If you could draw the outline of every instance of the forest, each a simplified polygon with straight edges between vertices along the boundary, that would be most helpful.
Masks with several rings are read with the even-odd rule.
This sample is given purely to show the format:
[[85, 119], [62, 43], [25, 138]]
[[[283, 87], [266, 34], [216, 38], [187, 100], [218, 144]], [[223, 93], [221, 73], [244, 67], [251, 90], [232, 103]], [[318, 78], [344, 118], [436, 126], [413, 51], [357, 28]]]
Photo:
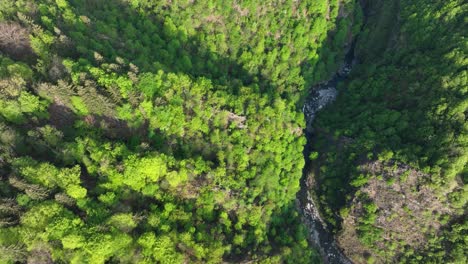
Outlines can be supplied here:
[[304, 162], [302, 151], [305, 140], [301, 132], [304, 122], [299, 105], [307, 86], [330, 75], [338, 67], [343, 47], [353, 33], [354, 1], [222, 1], [18, 0], [0, 1], [0, 193], [0, 258], [2, 263], [208, 263], [252, 261], [266, 263], [311, 263], [319, 261], [317, 253], [308, 243], [307, 234], [294, 203]]
[[[0, 263], [320, 263], [324, 260], [311, 241], [296, 201], [305, 162], [303, 151], [308, 140], [314, 152], [310, 174], [316, 182], [314, 191], [322, 216], [345, 254], [355, 263], [466, 263], [468, 148], [467, 4], [460, 0], [433, 1], [333, 0], [204, 0], [4, 0], [0, 2]], [[356, 61], [350, 76], [339, 85], [339, 98], [316, 117], [313, 138], [306, 138], [303, 106], [311, 87], [333, 78], [354, 41]], [[393, 207], [386, 202], [402, 195], [415, 202]], [[422, 234], [412, 240], [406, 238], [398, 230]]]
[[366, 1], [367, 20], [363, 30], [357, 39], [356, 55], [359, 62], [353, 69], [348, 80], [339, 87], [340, 94], [336, 102], [319, 114], [315, 124], [317, 131], [313, 139], [314, 165], [311, 171], [316, 181], [316, 192], [323, 214], [348, 256], [357, 263], [466, 263], [468, 259], [466, 251], [468, 230], [467, 211], [468, 189], [466, 185], [468, 178], [468, 75], [467, 44], [468, 24], [466, 18], [468, 7], [465, 1]]

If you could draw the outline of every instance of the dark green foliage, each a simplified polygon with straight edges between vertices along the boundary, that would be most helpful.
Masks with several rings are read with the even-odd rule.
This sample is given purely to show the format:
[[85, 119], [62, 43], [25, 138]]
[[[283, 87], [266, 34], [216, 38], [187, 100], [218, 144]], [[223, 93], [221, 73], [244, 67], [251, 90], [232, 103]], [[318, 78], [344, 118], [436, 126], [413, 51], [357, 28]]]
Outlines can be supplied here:
[[[466, 216], [466, 211], [459, 206], [466, 208], [466, 174], [468, 157], [467, 124], [468, 97], [466, 47], [467, 25], [466, 21], [467, 5], [464, 1], [372, 1], [366, 1], [368, 16], [363, 32], [358, 38], [357, 47], [358, 58], [362, 64], [356, 65], [348, 81], [341, 88], [341, 93], [336, 103], [318, 116], [316, 123], [322, 133], [317, 133], [315, 148], [320, 154], [318, 173], [318, 193], [323, 208], [332, 208], [324, 213], [336, 230], [340, 230], [340, 220], [336, 217], [336, 212], [345, 211], [356, 195], [356, 191], [377, 175], [363, 174], [359, 167], [368, 163], [393, 161], [387, 164], [407, 164], [422, 173], [430, 175], [424, 184], [430, 187], [442, 200], [449, 199], [454, 212], [448, 219]], [[431, 231], [434, 237], [430, 238], [426, 249], [415, 253], [408, 245], [402, 262], [421, 263], [466, 263], [466, 255], [457, 251], [467, 245], [459, 237], [463, 231], [463, 224], [457, 224], [455, 229], [447, 225], [438, 235]], [[367, 209], [356, 227], [362, 242], [378, 253], [376, 242], [379, 238], [379, 224], [373, 223], [375, 214]], [[392, 185], [396, 179], [387, 179], [387, 185]], [[409, 175], [400, 175], [403, 180]]]

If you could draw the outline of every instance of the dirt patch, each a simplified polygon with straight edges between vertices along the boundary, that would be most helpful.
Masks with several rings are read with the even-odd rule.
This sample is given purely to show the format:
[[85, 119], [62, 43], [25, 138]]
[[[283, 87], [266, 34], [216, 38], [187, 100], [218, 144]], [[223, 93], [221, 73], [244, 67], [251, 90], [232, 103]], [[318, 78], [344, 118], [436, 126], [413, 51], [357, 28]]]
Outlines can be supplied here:
[[246, 126], [245, 121], [246, 123], [246, 117], [244, 116], [236, 115], [235, 113], [229, 112], [228, 117], [228, 121], [230, 122], [234, 122], [238, 128], [245, 128]]

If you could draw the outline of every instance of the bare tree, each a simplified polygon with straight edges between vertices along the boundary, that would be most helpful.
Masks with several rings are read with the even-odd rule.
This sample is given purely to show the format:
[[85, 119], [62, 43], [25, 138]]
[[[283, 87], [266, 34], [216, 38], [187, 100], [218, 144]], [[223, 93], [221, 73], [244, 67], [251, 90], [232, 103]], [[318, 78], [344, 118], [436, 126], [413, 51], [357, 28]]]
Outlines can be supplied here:
[[30, 46], [29, 37], [29, 33], [27, 29], [16, 23], [8, 23], [2, 22], [0, 25], [0, 50], [15, 59], [24, 59], [33, 54]]
[[3, 198], [5, 199], [0, 199], [0, 213], [9, 214], [19, 214], [21, 209], [14, 198]]
[[29, 255], [27, 259], [27, 264], [50, 264], [54, 263], [52, 259], [51, 255], [49, 251], [45, 246], [44, 248], [34, 249]]
[[49, 192], [46, 188], [39, 185], [34, 184], [30, 184], [23, 180], [13, 175], [12, 174], [9, 178], [9, 183], [14, 187], [21, 190], [25, 191], [26, 194], [31, 198], [35, 200], [43, 200], [47, 198], [49, 194]]
[[27, 252], [24, 246], [25, 245], [15, 244], [14, 245], [0, 246], [0, 254], [3, 258], [1, 259], [8, 259], [17, 261], [21, 262], [25, 260]]

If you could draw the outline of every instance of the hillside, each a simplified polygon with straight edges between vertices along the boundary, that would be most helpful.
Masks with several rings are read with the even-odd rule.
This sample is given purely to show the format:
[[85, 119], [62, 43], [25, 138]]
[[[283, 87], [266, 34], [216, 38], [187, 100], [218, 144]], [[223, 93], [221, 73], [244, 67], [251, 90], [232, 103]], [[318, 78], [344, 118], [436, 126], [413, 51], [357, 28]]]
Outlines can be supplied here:
[[468, 5], [462, 1], [364, 1], [367, 17], [363, 32], [359, 35], [356, 52], [358, 61], [349, 78], [341, 87], [337, 101], [318, 116], [313, 146], [314, 150], [319, 153], [311, 171], [315, 180], [316, 192], [324, 215], [335, 232], [340, 245], [348, 256], [357, 263], [467, 263], [466, 238], [468, 227], [466, 215], [467, 192], [468, 130], [467, 122], [468, 98], [466, 44], [467, 29], [466, 16]]

